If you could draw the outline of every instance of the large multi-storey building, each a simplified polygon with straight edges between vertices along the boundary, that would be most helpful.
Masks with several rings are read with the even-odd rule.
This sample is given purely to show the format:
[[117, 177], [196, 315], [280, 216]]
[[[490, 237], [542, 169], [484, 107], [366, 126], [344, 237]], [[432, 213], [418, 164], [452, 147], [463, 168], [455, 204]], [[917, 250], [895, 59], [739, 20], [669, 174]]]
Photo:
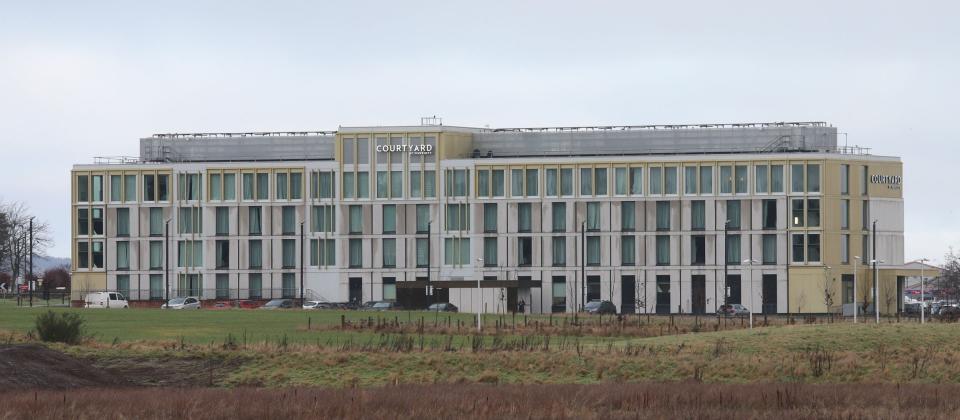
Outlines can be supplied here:
[[401, 306], [420, 307], [432, 301], [450, 301], [466, 311], [508, 311], [521, 301], [529, 313], [573, 311], [592, 299], [612, 300], [622, 312], [705, 313], [728, 301], [767, 313], [836, 311], [855, 300], [873, 302], [873, 273], [878, 273], [880, 310], [898, 311], [904, 275], [902, 169], [900, 158], [871, 155], [865, 148], [837, 146], [837, 129], [821, 122], [785, 123], [487, 129], [437, 125], [340, 128], [330, 132], [161, 134], [140, 140], [140, 158], [75, 165], [72, 172], [73, 299], [93, 290], [119, 290], [137, 302], [194, 294], [205, 299], [261, 299], [284, 297], [346, 301], [397, 300]]

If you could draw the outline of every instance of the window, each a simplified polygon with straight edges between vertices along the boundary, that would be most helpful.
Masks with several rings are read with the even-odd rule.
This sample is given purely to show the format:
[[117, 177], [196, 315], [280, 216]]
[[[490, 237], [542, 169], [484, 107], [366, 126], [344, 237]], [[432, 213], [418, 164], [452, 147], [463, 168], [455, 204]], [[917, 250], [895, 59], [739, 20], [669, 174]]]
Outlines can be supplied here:
[[477, 170], [477, 197], [489, 197], [490, 193], [489, 182], [489, 170]]
[[518, 237], [518, 246], [517, 250], [518, 254], [518, 266], [530, 266], [532, 262], [532, 238], [528, 237]]
[[840, 207], [841, 229], [845, 230], [849, 229], [850, 217], [849, 211], [850, 203], [850, 199], [841, 199], [840, 202]]
[[566, 264], [566, 238], [562, 236], [557, 236], [552, 238], [552, 266], [557, 267], [564, 267]]
[[178, 221], [179, 231], [180, 234], [186, 234], [190, 233], [194, 234], [198, 234], [202, 232], [202, 221], [200, 208], [194, 207], [181, 207], [179, 210], [179, 217]]
[[762, 229], [776, 229], [777, 223], [777, 203], [775, 199], [762, 200]]
[[104, 235], [103, 227], [104, 221], [103, 212], [103, 208], [91, 208], [91, 213], [92, 235]]
[[736, 274], [730, 274], [726, 276], [727, 299], [726, 299], [725, 303], [732, 304], [740, 304], [742, 299], [741, 276]]
[[202, 241], [186, 241], [182, 240], [178, 242], [178, 267], [202, 267], [203, 264]]
[[592, 168], [580, 168], [580, 195], [584, 196], [593, 195], [593, 172]]
[[164, 234], [164, 230], [163, 209], [158, 207], [150, 207], [149, 210], [149, 232], [150, 236], [159, 236]]
[[362, 220], [362, 207], [359, 205], [351, 205], [348, 207], [349, 217], [349, 234], [361, 234], [363, 225]]
[[136, 187], [137, 183], [136, 179], [136, 175], [124, 175], [123, 178], [124, 182], [123, 189], [123, 197], [124, 201], [128, 202], [132, 202], [136, 201]]
[[77, 187], [77, 202], [89, 202], [89, 195], [88, 191], [89, 189], [88, 180], [88, 176], [84, 175], [79, 175], [76, 177]]
[[626, 266], [633, 266], [636, 262], [636, 249], [635, 245], [636, 237], [632, 235], [626, 235], [621, 237], [621, 265]]
[[599, 236], [586, 236], [586, 255], [587, 259], [586, 264], [589, 266], [599, 266], [601, 257], [601, 244]]
[[243, 173], [241, 176], [241, 191], [243, 200], [254, 200], [254, 173]]
[[292, 235], [296, 233], [296, 221], [295, 206], [282, 206], [281, 211], [281, 231], [283, 235]]
[[775, 234], [762, 234], [762, 264], [776, 264], [777, 260], [777, 238]]
[[463, 169], [451, 170], [445, 170], [445, 180], [446, 196], [451, 197], [463, 197], [467, 195], [468, 185], [468, 175], [467, 170]]
[[720, 166], [720, 193], [724, 194], [728, 194], [732, 193], [733, 189], [733, 183], [732, 166]]
[[677, 194], [678, 188], [678, 182], [677, 167], [664, 167], [664, 193], [670, 195]]
[[152, 300], [163, 299], [165, 295], [164, 294], [164, 285], [163, 276], [159, 274], [151, 274], [149, 277], [149, 298]]
[[125, 237], [130, 236], [130, 208], [117, 208], [116, 210], [117, 214], [116, 231], [117, 236], [121, 237]]
[[313, 266], [330, 266], [335, 265], [335, 258], [336, 248], [334, 239], [311, 239], [311, 251], [310, 264]]
[[807, 164], [807, 191], [813, 193], [820, 192], [820, 164]]
[[92, 268], [103, 268], [103, 241], [93, 241], [92, 244]]
[[737, 165], [735, 168], [735, 193], [739, 194], [748, 193], [748, 175], [747, 166]]
[[870, 220], [870, 208], [869, 201], [865, 200], [861, 204], [862, 209], [862, 213], [861, 217], [862, 221], [862, 230], [869, 230], [871, 226], [870, 225], [871, 221]]
[[143, 201], [149, 202], [160, 201], [168, 201], [168, 179], [169, 175], [165, 174], [159, 174], [155, 175], [151, 174], [144, 174], [143, 179], [144, 183], [143, 187]]
[[116, 244], [116, 266], [117, 270], [129, 270], [130, 266], [129, 252], [130, 252], [129, 241], [117, 241]]
[[688, 166], [684, 168], [684, 193], [691, 195], [697, 193], [697, 185], [698, 181], [697, 176], [697, 168], [694, 166]]
[[229, 299], [229, 274], [219, 273], [215, 275], [216, 289], [215, 295], [217, 299]]
[[384, 268], [392, 268], [396, 267], [396, 238], [384, 238], [382, 241], [382, 263]]
[[117, 285], [116, 290], [120, 294], [128, 298], [130, 297], [129, 275], [124, 274], [122, 275], [117, 275], [116, 280]]
[[447, 230], [469, 230], [469, 208], [467, 204], [446, 204], [446, 226]]
[[741, 237], [739, 234], [725, 235], [725, 246], [726, 264], [738, 265], [741, 264]]
[[840, 257], [841, 263], [845, 264], [849, 264], [849, 254], [850, 234], [841, 234], [840, 241]]
[[208, 175], [208, 180], [209, 184], [208, 189], [209, 199], [218, 201], [222, 199], [222, 188], [221, 173], [213, 173]]
[[492, 188], [492, 195], [495, 197], [505, 197], [505, 191], [504, 170], [493, 170], [491, 178]]
[[629, 201], [621, 202], [621, 231], [625, 231], [630, 232], [636, 230], [636, 219], [635, 202]]
[[343, 183], [342, 190], [341, 194], [343, 198], [355, 198], [356, 194], [356, 174], [353, 172], [344, 172], [342, 177]]
[[601, 299], [601, 287], [600, 276], [587, 276], [586, 283], [586, 302], [596, 301]]
[[631, 167], [630, 170], [630, 194], [635, 195], [642, 195], [643, 188], [643, 168], [637, 167]]
[[659, 314], [669, 314], [671, 309], [670, 282], [670, 275], [656, 275], [656, 306], [655, 311]]
[[335, 206], [331, 205], [321, 205], [312, 207], [313, 212], [312, 217], [312, 232], [324, 232], [331, 233], [335, 232]]
[[262, 235], [262, 208], [258, 206], [248, 207], [248, 229], [250, 235]]
[[705, 210], [705, 201], [701, 200], [695, 200], [691, 202], [691, 230], [705, 230], [705, 223], [706, 219]]
[[262, 241], [258, 239], [252, 239], [248, 241], [249, 252], [248, 259], [248, 269], [258, 269], [262, 268], [262, 256], [263, 252], [262, 247]]
[[89, 261], [89, 243], [84, 240], [77, 242], [77, 268], [81, 268], [86, 269], [90, 268]]
[[311, 194], [311, 198], [333, 198], [334, 182], [335, 176], [334, 172], [320, 171], [313, 171], [311, 174], [311, 184], [310, 188]]
[[820, 199], [808, 199], [806, 203], [807, 209], [807, 227], [820, 227]]
[[627, 195], [629, 180], [627, 176], [627, 168], [623, 167], [619, 167], [614, 169], [614, 180], [615, 184], [614, 193], [616, 195]]
[[863, 257], [862, 261], [866, 262], [872, 260], [870, 249], [869, 234], [865, 234], [861, 236], [861, 254]]
[[382, 296], [383, 300], [388, 301], [396, 301], [396, 279], [393, 277], [384, 277], [382, 284]]
[[663, 266], [670, 265], [670, 237], [665, 235], [656, 235], [656, 265]]
[[429, 230], [430, 217], [428, 204], [416, 204], [416, 229], [417, 233], [427, 233]]
[[869, 175], [868, 177], [869, 169], [868, 165], [861, 167], [861, 195], [866, 196], [868, 193], [868, 183]]
[[281, 293], [281, 297], [286, 298], [294, 298], [296, 295], [296, 273], [282, 273], [281, 277], [282, 285]]
[[539, 195], [538, 188], [539, 183], [538, 180], [538, 169], [526, 169], [526, 181], [525, 179], [526, 196], [530, 197], [534, 197]]
[[566, 232], [566, 203], [562, 202], [555, 202], [551, 204], [552, 213], [551, 211], [552, 227], [552, 232]]
[[601, 203], [597, 202], [590, 202], [586, 204], [587, 206], [587, 216], [586, 231], [600, 231], [600, 207]]
[[269, 173], [256, 173], [256, 200], [269, 200]]
[[163, 259], [163, 242], [159, 241], [149, 241], [149, 270], [155, 270], [162, 269], [164, 264]]
[[742, 218], [741, 215], [741, 200], [727, 200], [726, 203], [727, 229], [732, 229], [736, 230], [741, 229]]
[[444, 263], [448, 265], [470, 265], [470, 238], [445, 238], [444, 243]]
[[396, 224], [397, 218], [395, 205], [384, 205], [382, 209], [382, 215], [383, 219], [382, 224], [383, 234], [396, 234]]
[[573, 178], [573, 168], [561, 168], [560, 173], [561, 196], [573, 196], [573, 188], [574, 183]]
[[770, 165], [770, 193], [784, 193], [783, 169], [783, 165]]
[[495, 237], [484, 237], [484, 243], [483, 262], [485, 267], [494, 267], [498, 265], [498, 239]]
[[122, 184], [120, 175], [110, 175], [110, 202], [118, 202], [122, 200]]
[[804, 250], [805, 246], [804, 235], [802, 234], [793, 234], [791, 238], [792, 238], [792, 262], [797, 263], [801, 263], [805, 261], [805, 257]]
[[553, 276], [551, 284], [551, 311], [555, 313], [558, 312], [562, 312], [566, 311], [566, 288], [565, 277], [561, 276]]
[[216, 207], [215, 213], [216, 235], [221, 236], [225, 236], [229, 234], [229, 207]]
[[607, 179], [607, 168], [596, 168], [594, 171], [594, 194], [600, 196], [607, 195], [608, 182]]
[[281, 259], [283, 268], [295, 268], [297, 259], [296, 246], [296, 239], [283, 239], [281, 242]]
[[229, 268], [229, 241], [225, 240], [217, 240], [215, 243], [215, 269], [225, 269]]
[[532, 207], [530, 203], [518, 203], [518, 232], [525, 233], [532, 231]]
[[428, 240], [424, 238], [416, 238], [416, 266], [419, 268], [428, 266], [428, 249], [429, 247]]
[[262, 273], [250, 273], [248, 276], [248, 295], [250, 299], [258, 299], [262, 298]]
[[671, 206], [669, 201], [656, 201], [656, 227], [657, 231], [666, 231], [670, 230], [671, 226]]
[[791, 192], [796, 193], [800, 193], [804, 192], [804, 164], [792, 164], [791, 167]]
[[498, 205], [495, 203], [484, 203], [483, 206], [483, 228], [485, 233], [493, 233], [497, 232], [498, 228], [498, 220], [497, 209]]
[[792, 227], [804, 227], [804, 208], [803, 199], [791, 199], [792, 218]]
[[850, 165], [846, 164], [842, 164], [840, 167], [840, 193], [843, 195], [849, 195], [849, 181]]
[[713, 194], [713, 170], [712, 166], [701, 166], [700, 169], [699, 190], [700, 194]]
[[705, 235], [692, 235], [691, 238], [691, 265], [705, 265]]
[[820, 234], [807, 234], [807, 262], [820, 262]]
[[201, 196], [200, 194], [201, 176], [200, 174], [179, 173], [178, 175], [179, 197], [180, 200], [199, 200]]
[[424, 170], [423, 173], [423, 197], [428, 198], [436, 197], [436, 176], [434, 170]]
[[89, 209], [85, 208], [77, 208], [77, 235], [89, 235]]
[[92, 202], [104, 202], [103, 189], [103, 175], [92, 175], [91, 178], [91, 182]]
[[551, 197], [555, 197], [559, 196], [558, 179], [558, 169], [553, 168], [549, 168], [545, 170], [545, 180], [546, 196]]
[[356, 196], [359, 198], [370, 198], [369, 192], [370, 182], [369, 177], [369, 173], [365, 171], [357, 172], [356, 177], [357, 183]]
[[755, 168], [755, 189], [756, 193], [761, 194], [769, 193], [768, 172], [769, 167], [766, 165], [756, 165]]
[[376, 194], [377, 198], [387, 198], [389, 194], [388, 185], [388, 171], [378, 171], [376, 174]]

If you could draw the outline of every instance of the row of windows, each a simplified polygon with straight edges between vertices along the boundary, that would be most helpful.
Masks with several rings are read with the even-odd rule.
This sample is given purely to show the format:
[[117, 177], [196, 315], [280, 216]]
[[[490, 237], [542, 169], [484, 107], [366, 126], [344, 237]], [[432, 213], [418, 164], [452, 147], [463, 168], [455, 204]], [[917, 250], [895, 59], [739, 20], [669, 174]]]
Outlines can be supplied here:
[[[174, 293], [180, 297], [197, 296], [201, 295], [203, 280], [203, 275], [198, 273], [183, 273], [178, 276], [177, 288]], [[166, 298], [166, 283], [162, 274], [150, 274], [148, 278], [149, 296], [150, 300], [161, 300]], [[259, 299], [263, 297], [262, 273], [247, 273], [248, 283], [248, 299]], [[215, 275], [216, 299], [225, 299], [230, 298], [229, 274], [219, 273]], [[281, 298], [295, 298], [297, 289], [295, 282], [296, 278], [294, 273], [283, 273], [281, 277], [282, 287]], [[125, 296], [130, 296], [130, 276], [126, 274], [117, 274], [116, 279], [116, 290]]]
[[[249, 172], [216, 170], [208, 172], [206, 188], [208, 201], [232, 201], [237, 199], [238, 178], [242, 200], [269, 200], [271, 186], [270, 181], [271, 171], [273, 175], [275, 200], [300, 200], [303, 195], [303, 171], [287, 170], [259, 171]], [[107, 198], [111, 202], [137, 202], [137, 175], [125, 175], [109, 175], [110, 194]], [[104, 175], [76, 175], [77, 201], [82, 203], [91, 202], [104, 202]], [[142, 200], [146, 202], [169, 201], [169, 174], [143, 174]], [[201, 200], [204, 175], [202, 173], [177, 173], [178, 200]], [[334, 173], [329, 171], [325, 172], [314, 171], [312, 175], [313, 182], [311, 192], [313, 198], [333, 198]]]
[[[401, 136], [397, 135], [374, 136], [376, 148], [373, 148], [376, 164], [391, 164], [398, 165], [403, 163], [405, 155], [409, 157], [409, 164], [436, 163], [436, 136], [426, 135], [422, 136], [416, 135]], [[344, 164], [371, 164], [370, 153], [371, 155], [370, 136], [348, 137], [344, 135], [341, 139], [342, 153], [342, 160]], [[411, 153], [411, 146], [428, 146], [432, 152], [423, 154]]]

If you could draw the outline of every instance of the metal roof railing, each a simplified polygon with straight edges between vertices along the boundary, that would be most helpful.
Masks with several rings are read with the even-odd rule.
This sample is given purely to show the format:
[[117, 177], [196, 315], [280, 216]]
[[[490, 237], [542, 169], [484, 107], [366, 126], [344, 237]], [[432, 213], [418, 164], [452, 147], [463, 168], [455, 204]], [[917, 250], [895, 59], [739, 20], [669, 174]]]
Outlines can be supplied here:
[[621, 131], [644, 130], [672, 130], [695, 129], [734, 128], [766, 128], [789, 127], [828, 127], [828, 123], [821, 121], [815, 121], [811, 122], [776, 122], [754, 123], [725, 123], [703, 124], [634, 125], [587, 126], [549, 127], [503, 128], [494, 128], [489, 130], [493, 132], [569, 132], [592, 131]]
[[222, 138], [253, 137], [289, 137], [312, 136], [326, 136], [335, 135], [337, 131], [331, 130], [329, 131], [297, 131], [275, 132], [227, 132], [215, 133], [211, 132], [205, 133], [163, 133], [153, 134], [150, 138], [167, 139], [182, 139], [186, 140], [193, 139]]

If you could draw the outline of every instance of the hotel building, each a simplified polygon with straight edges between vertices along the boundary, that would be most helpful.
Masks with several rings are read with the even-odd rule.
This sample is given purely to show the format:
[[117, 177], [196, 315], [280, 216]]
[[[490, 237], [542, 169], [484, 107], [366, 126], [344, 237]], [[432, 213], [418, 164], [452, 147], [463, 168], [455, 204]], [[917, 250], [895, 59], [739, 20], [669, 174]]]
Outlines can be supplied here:
[[[526, 313], [572, 312], [590, 300], [610, 300], [624, 313], [712, 313], [723, 303], [740, 303], [758, 313], [815, 313], [852, 311], [852, 302], [878, 302], [883, 314], [901, 310], [903, 279], [913, 272], [904, 266], [902, 164], [898, 157], [872, 155], [867, 148], [839, 146], [837, 129], [823, 122], [475, 129], [426, 123], [418, 126], [343, 127], [330, 132], [289, 132], [158, 134], [140, 140], [140, 156], [73, 166], [71, 201], [74, 301], [91, 291], [116, 290], [141, 304], [186, 295], [218, 300], [287, 298], [333, 301], [395, 300], [402, 307], [421, 308], [432, 302], [449, 301], [464, 311], [507, 312], [523, 301]], [[873, 295], [874, 278], [879, 279], [877, 300]]]

